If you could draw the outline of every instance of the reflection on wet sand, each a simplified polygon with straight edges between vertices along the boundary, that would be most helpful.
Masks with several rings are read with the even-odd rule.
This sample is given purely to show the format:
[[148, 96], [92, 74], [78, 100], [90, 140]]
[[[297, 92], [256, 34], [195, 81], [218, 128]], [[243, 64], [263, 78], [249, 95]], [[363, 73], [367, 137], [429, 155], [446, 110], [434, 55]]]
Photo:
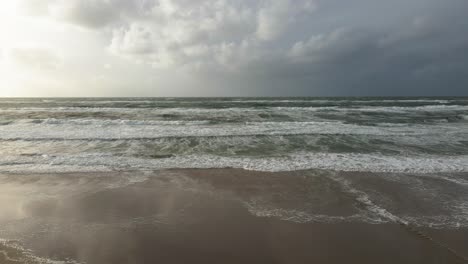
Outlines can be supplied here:
[[[67, 262], [100, 263], [308, 263], [459, 263], [461, 258], [449, 250], [394, 223], [384, 221], [380, 224], [368, 224], [365, 219], [377, 221], [378, 216], [369, 216], [352, 194], [344, 192], [338, 183], [318, 173], [295, 172], [291, 173], [263, 173], [225, 169], [221, 170], [173, 170], [148, 173], [102, 173], [43, 175], [0, 175], [0, 237], [7, 240], [0, 242], [0, 263], [46, 263], [54, 260]], [[467, 231], [461, 228], [454, 232], [450, 230], [433, 230], [429, 228], [426, 232], [455, 248], [457, 254], [464, 255], [463, 248], [468, 248]], [[299, 212], [287, 222], [278, 212]], [[314, 219], [312, 213], [321, 216]]]

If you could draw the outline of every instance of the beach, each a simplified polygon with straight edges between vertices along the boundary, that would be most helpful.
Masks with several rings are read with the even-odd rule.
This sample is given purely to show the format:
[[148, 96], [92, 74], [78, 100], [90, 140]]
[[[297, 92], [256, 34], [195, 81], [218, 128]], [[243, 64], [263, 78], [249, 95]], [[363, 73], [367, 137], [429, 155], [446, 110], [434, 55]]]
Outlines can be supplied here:
[[[51, 263], [58, 260], [67, 263], [263, 263], [464, 263], [468, 255], [468, 229], [464, 227], [428, 226], [423, 223], [403, 223], [409, 214], [422, 219], [438, 216], [442, 210], [436, 202], [428, 201], [418, 193], [412, 193], [384, 178], [364, 173], [332, 173], [324, 171], [301, 171], [277, 173], [248, 171], [236, 169], [192, 169], [145, 172], [42, 174], [21, 175], [2, 174], [0, 185], [2, 202], [0, 234], [2, 238], [0, 260], [4, 263]], [[381, 199], [373, 199], [371, 194], [366, 201], [353, 185], [376, 188], [382, 186]], [[463, 193], [456, 193], [456, 186], [447, 184], [458, 198], [464, 198]], [[341, 177], [346, 177], [347, 182], [340, 182]], [[434, 179], [423, 179], [429, 184]]]

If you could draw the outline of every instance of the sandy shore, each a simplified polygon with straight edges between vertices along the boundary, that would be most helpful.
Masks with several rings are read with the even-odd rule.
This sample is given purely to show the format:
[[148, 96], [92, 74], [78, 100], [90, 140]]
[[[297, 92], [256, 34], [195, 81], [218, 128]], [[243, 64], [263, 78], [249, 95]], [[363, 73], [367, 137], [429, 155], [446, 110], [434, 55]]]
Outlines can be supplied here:
[[[360, 219], [357, 215], [367, 216], [366, 205], [356, 199], [356, 193], [343, 191], [343, 186], [336, 181], [315, 172], [312, 176], [309, 172], [264, 173], [230, 169], [214, 170], [172, 170], [149, 173], [95, 173], [44, 175], [0, 175], [0, 237], [8, 240], [0, 243], [0, 263], [39, 263], [51, 260], [102, 264], [137, 263], [390, 263], [463, 263], [468, 256], [468, 228], [433, 228], [426, 226], [406, 226], [390, 221], [383, 221], [379, 224]], [[415, 199], [411, 201], [401, 197], [381, 204], [389, 211], [407, 213], [418, 209], [430, 212], [438, 210]], [[356, 173], [347, 175], [362, 183], [363, 188], [387, 188], [390, 193], [405, 195], [405, 191], [395, 184], [375, 183], [369, 175]], [[393, 209], [395, 201], [403, 203], [399, 210]]]

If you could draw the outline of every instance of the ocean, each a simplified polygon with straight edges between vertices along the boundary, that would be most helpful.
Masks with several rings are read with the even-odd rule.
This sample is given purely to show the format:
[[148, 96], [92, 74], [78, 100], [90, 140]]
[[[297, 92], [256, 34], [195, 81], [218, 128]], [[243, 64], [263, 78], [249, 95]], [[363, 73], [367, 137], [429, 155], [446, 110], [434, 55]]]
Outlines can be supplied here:
[[419, 97], [399, 98], [322, 98], [289, 98], [38, 98], [0, 98], [0, 172], [66, 172], [152, 170], [174, 168], [240, 168], [259, 171], [289, 171], [309, 169], [325, 169], [341, 171], [400, 172], [432, 173], [437, 172], [468, 172], [468, 98], [456, 97], [432, 98]]

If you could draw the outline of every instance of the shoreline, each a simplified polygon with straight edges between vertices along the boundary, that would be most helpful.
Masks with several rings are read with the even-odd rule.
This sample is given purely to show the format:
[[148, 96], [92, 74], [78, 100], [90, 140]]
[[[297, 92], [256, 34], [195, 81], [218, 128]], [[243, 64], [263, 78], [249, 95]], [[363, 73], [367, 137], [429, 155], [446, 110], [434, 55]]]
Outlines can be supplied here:
[[[408, 177], [408, 181], [423, 181], [426, 187], [438, 186], [450, 188], [456, 197], [464, 189], [456, 184], [422, 176], [394, 175], [378, 175], [362, 172], [336, 172], [339, 178], [332, 180], [326, 171], [260, 172], [240, 169], [166, 169], [146, 173], [130, 172], [42, 174], [12, 174], [0, 173], [0, 237], [20, 240], [22, 246], [45, 259], [64, 260], [69, 259], [89, 263], [219, 263], [440, 263], [464, 263], [468, 257], [468, 226], [432, 228], [426, 225], [417, 226], [412, 223], [405, 227], [371, 211], [369, 206], [376, 206], [400, 217], [416, 214], [423, 216], [442, 212], [436, 200], [427, 201], [423, 193], [414, 193], [406, 185], [389, 177]], [[299, 223], [287, 215], [282, 218], [272, 214], [261, 217], [254, 212], [274, 212], [279, 209], [304, 214], [352, 219], [334, 222], [311, 221]], [[365, 194], [372, 204], [363, 204], [360, 194]], [[361, 221], [365, 219], [383, 219], [380, 224]], [[0, 252], [10, 252], [6, 244], [0, 244]], [[362, 215], [362, 220], [352, 220], [354, 215]], [[11, 263], [36, 263], [31, 260]], [[5, 260], [0, 253], [0, 263]], [[347, 187], [357, 190], [354, 194]], [[349, 181], [345, 186], [341, 179]]]

